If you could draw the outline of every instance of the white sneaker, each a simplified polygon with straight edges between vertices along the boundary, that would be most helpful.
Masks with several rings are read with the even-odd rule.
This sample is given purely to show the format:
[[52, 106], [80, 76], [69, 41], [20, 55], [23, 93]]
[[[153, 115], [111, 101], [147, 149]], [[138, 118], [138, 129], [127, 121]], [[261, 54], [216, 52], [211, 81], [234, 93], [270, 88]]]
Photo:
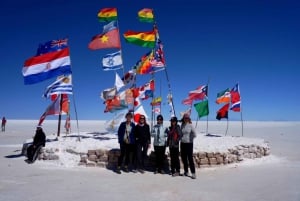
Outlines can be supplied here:
[[191, 177], [192, 179], [196, 179], [196, 174], [194, 172]]

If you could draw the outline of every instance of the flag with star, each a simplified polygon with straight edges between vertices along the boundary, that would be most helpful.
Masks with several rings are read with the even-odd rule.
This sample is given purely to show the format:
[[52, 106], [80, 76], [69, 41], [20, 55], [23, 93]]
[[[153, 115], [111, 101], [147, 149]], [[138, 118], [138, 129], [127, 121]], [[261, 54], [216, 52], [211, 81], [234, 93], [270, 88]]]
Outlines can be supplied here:
[[104, 71], [112, 70], [116, 70], [122, 68], [123, 66], [122, 60], [121, 53], [122, 52], [118, 51], [117, 52], [110, 54], [105, 55], [102, 60], [103, 68]]
[[119, 30], [116, 25], [116, 21], [113, 21], [103, 27], [103, 32], [93, 37], [88, 45], [88, 48], [91, 50], [103, 49], [112, 48], [116, 48], [120, 49], [120, 43]]

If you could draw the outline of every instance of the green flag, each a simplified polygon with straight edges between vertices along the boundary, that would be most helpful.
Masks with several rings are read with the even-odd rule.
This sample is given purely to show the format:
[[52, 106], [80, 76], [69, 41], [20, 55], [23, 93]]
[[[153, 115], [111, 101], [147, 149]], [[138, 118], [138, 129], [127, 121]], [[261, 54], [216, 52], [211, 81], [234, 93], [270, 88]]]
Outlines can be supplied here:
[[208, 101], [209, 100], [207, 100], [194, 104], [194, 106], [198, 114], [199, 118], [204, 117], [202, 116], [207, 116], [209, 114]]

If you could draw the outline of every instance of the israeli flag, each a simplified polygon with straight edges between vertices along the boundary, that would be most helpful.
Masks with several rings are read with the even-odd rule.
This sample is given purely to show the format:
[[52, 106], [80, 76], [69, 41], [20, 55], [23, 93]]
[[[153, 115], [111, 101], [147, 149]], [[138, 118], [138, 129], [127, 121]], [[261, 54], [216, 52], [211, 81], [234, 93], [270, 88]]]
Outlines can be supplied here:
[[121, 54], [121, 52], [119, 51], [111, 54], [107, 54], [107, 55], [103, 57], [102, 63], [103, 65], [103, 69], [104, 71], [113, 70], [119, 69], [123, 67], [122, 59]]

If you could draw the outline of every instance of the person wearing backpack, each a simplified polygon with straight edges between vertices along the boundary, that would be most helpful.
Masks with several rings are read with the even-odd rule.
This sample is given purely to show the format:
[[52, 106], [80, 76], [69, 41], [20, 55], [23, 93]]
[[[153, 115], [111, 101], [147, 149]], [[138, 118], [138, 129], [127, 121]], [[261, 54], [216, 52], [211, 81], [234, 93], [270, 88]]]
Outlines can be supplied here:
[[180, 126], [178, 125], [178, 121], [177, 117], [172, 117], [170, 121], [171, 123], [170, 127], [169, 127], [167, 132], [168, 136], [167, 143], [169, 147], [170, 156], [171, 160], [171, 172], [172, 176], [180, 176], [180, 169], [179, 150], [179, 146], [180, 136], [182, 135], [181, 132]]

